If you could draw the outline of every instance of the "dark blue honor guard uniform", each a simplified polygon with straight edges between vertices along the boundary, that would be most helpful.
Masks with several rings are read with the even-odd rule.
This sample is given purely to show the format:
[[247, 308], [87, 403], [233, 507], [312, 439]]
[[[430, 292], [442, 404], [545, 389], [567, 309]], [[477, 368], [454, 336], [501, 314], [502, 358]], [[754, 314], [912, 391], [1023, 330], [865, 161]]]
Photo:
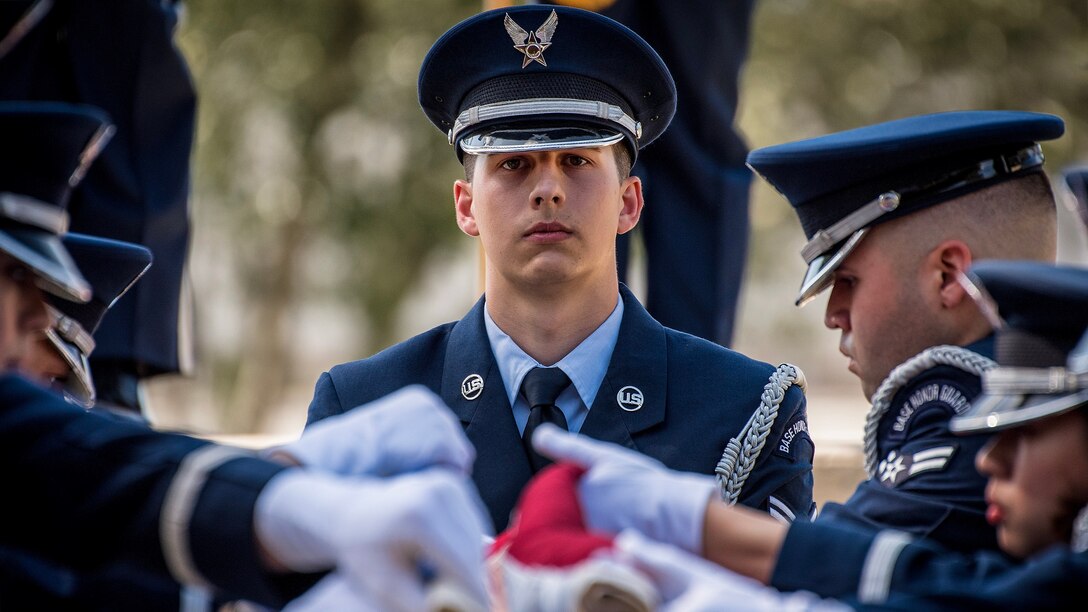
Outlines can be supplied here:
[[[706, 341], [664, 327], [652, 319], [625, 288], [623, 322], [605, 379], [580, 433], [631, 448], [658, 459], [673, 469], [712, 474], [731, 438], [737, 436], [760, 403], [760, 395], [774, 368]], [[421, 383], [436, 391], [458, 416], [477, 452], [473, 478], [498, 530], [504, 529], [520, 492], [533, 474], [485, 331], [482, 299], [460, 322], [443, 325], [364, 360], [336, 366], [319, 378], [309, 411], [308, 424], [348, 410], [410, 384]], [[806, 520], [813, 507], [811, 465], [814, 448], [807, 432], [804, 395], [794, 387], [787, 394], [753, 473], [741, 492], [739, 503]], [[642, 394], [642, 407], [631, 412], [618, 403], [622, 389], [635, 386]], [[466, 389], [462, 384], [478, 376], [482, 383], [480, 391]]]
[[98, 345], [92, 363], [101, 398], [136, 411], [140, 409], [136, 382], [142, 377], [185, 370], [191, 360], [187, 326], [178, 324], [187, 316], [181, 282], [189, 244], [189, 161], [194, 131], [196, 97], [185, 63], [172, 38], [179, 8], [174, 1], [122, 0], [87, 2], [80, 0], [0, 2], [0, 32], [6, 34], [0, 56], [0, 99], [55, 101], [90, 104], [105, 111], [116, 128], [113, 140], [73, 196], [70, 208], [72, 231], [146, 245], [154, 254], [156, 263], [141, 283], [115, 305], [96, 336]]
[[[797, 299], [801, 305], [831, 285], [834, 272], [863, 239], [871, 227], [1017, 177], [1042, 171], [1043, 157], [1037, 141], [1057, 138], [1064, 130], [1058, 117], [1031, 113], [973, 111], [914, 117], [752, 151], [749, 164], [793, 204], [809, 242], [801, 252], [809, 267]], [[966, 347], [934, 346], [894, 369], [875, 393], [866, 426], [864, 450], [868, 477], [845, 504], [827, 504], [820, 520], [850, 523], [869, 529], [892, 528], [933, 539], [948, 547], [968, 551], [997, 547], [993, 528], [985, 522], [983, 492], [985, 481], [974, 468], [974, 456], [985, 442], [984, 436], [954, 436], [948, 429], [949, 420], [967, 410], [980, 389], [980, 375], [994, 365], [992, 339], [986, 338]]]
[[[437, 41], [422, 64], [419, 83], [420, 102], [426, 115], [448, 138], [459, 157], [624, 146], [633, 160], [641, 148], [662, 134], [674, 114], [676, 95], [669, 71], [651, 47], [627, 28], [595, 13], [563, 7], [523, 6], [480, 14], [453, 27]], [[600, 289], [617, 292], [623, 308], [613, 350], [594, 354], [594, 364], [602, 366], [603, 379], [579, 428], [581, 433], [636, 449], [676, 469], [719, 474], [730, 500], [775, 512], [784, 519], [807, 518], [812, 510], [812, 443], [808, 436], [802, 389], [790, 388], [769, 405], [761, 397], [776, 369], [700, 339], [666, 328], [656, 322], [627, 290], [617, 285]], [[335, 367], [318, 380], [308, 423], [343, 412], [408, 384], [422, 383], [438, 393], [459, 417], [478, 454], [472, 475], [497, 530], [504, 529], [521, 489], [533, 474], [506, 387], [503, 371], [490, 340], [484, 298], [460, 322], [443, 325], [364, 360]]]
[[[83, 410], [15, 376], [0, 377], [0, 456], [0, 477], [8, 490], [18, 492], [21, 501], [0, 506], [0, 546], [36, 557], [44, 567], [64, 567], [73, 574], [105, 578], [120, 559], [128, 559], [142, 576], [209, 587], [270, 605], [282, 605], [285, 601], [272, 577], [262, 571], [253, 533], [253, 508], [260, 490], [284, 467], [258, 459], [241, 450], [220, 447], [185, 436], [156, 433], [139, 424], [115, 421]], [[41, 590], [13, 580], [7, 572], [0, 582], [0, 608], [22, 609], [28, 605], [41, 606]], [[80, 595], [77, 581], [50, 584], [65, 597]], [[97, 592], [106, 606], [111, 599], [106, 593]], [[115, 592], [112, 599], [125, 599]]]
[[[989, 551], [967, 556], [938, 547], [932, 540], [919, 540], [897, 531], [884, 531], [874, 534], [823, 521], [792, 525], [782, 548], [771, 584], [782, 590], [810, 590], [822, 595], [841, 598], [867, 609], [923, 609], [1066, 610], [1082, 605], [1088, 577], [1088, 508], [1083, 509], [1074, 522], [1070, 546], [1051, 547], [1022, 563]], [[990, 295], [979, 294], [1004, 320], [1005, 328], [997, 332], [997, 367], [984, 374], [983, 391], [968, 411], [953, 418], [950, 429], [958, 433], [997, 432], [1076, 410], [1088, 410], [1088, 269], [1056, 266], [1032, 262], [983, 261], [972, 268], [971, 277]], [[1088, 503], [1073, 491], [1061, 505]], [[1070, 469], [1083, 470], [1086, 466], [1070, 465]]]

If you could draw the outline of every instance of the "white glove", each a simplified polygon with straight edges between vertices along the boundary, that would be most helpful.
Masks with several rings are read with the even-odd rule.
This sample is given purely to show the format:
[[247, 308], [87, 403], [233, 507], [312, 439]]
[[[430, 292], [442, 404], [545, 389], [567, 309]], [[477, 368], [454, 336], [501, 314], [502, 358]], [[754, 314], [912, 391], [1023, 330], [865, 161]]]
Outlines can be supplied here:
[[430, 573], [435, 580], [454, 584], [482, 606], [486, 605], [481, 539], [489, 530], [489, 522], [470, 480], [459, 474], [438, 468], [384, 480], [343, 477], [290, 469], [273, 478], [258, 498], [255, 513], [255, 529], [260, 543], [274, 559], [291, 570], [305, 572], [336, 568], [336, 574], [351, 586], [356, 596], [368, 598], [375, 610], [423, 610], [426, 596], [424, 573]]
[[808, 592], [783, 593], [674, 547], [650, 540], [635, 531], [630, 530], [622, 533], [615, 539], [615, 547], [621, 558], [627, 557], [628, 562], [648, 576], [654, 583], [665, 603], [658, 609], [662, 612], [728, 612], [732, 611], [773, 612], [840, 612], [851, 608], [832, 600], [822, 600]]
[[323, 420], [307, 429], [298, 441], [268, 450], [268, 454], [286, 453], [304, 465], [343, 475], [391, 476], [416, 471], [434, 466], [441, 466], [469, 475], [476, 452], [465, 436], [458, 420], [439, 397], [422, 385], [412, 385], [340, 415]]
[[588, 469], [578, 485], [579, 499], [590, 529], [614, 533], [633, 528], [656, 540], [666, 542], [697, 554], [701, 553], [706, 509], [718, 486], [714, 477], [670, 470], [656, 460], [620, 446], [565, 432], [556, 427], [541, 425], [535, 432], [532, 443], [538, 452], [555, 460], [573, 463]]

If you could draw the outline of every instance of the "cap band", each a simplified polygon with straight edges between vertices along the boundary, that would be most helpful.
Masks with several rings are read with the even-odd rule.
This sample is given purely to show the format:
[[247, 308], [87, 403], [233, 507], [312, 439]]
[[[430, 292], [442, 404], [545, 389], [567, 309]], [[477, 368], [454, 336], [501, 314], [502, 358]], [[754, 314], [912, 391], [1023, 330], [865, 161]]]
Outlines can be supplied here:
[[0, 215], [14, 221], [41, 229], [56, 235], [61, 235], [67, 232], [69, 221], [69, 215], [65, 210], [56, 206], [50, 205], [28, 196], [6, 192], [0, 192]]
[[448, 135], [448, 140], [451, 145], [456, 143], [460, 135], [467, 129], [482, 122], [513, 118], [521, 119], [531, 116], [554, 115], [578, 115], [597, 118], [615, 123], [639, 139], [642, 133], [641, 124], [632, 118], [618, 106], [599, 101], [562, 98], [541, 98], [497, 103], [474, 106], [460, 113]]
[[1042, 166], [1044, 161], [1040, 145], [1035, 144], [1009, 154], [990, 158], [946, 174], [926, 183], [886, 192], [838, 221], [828, 228], [818, 230], [802, 249], [801, 254], [807, 264], [856, 231], [869, 225], [882, 216], [897, 209], [905, 196], [917, 197], [938, 195], [1003, 175], [1012, 175]]

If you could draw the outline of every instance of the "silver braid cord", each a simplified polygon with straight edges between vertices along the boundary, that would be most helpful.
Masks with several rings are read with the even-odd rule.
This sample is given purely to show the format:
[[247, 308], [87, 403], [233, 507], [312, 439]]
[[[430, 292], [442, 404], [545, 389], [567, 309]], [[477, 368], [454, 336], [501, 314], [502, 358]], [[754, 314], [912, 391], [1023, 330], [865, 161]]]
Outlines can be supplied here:
[[981, 377], [982, 373], [996, 366], [996, 362], [979, 354], [961, 347], [950, 345], [942, 345], [929, 348], [909, 359], [892, 370], [873, 395], [871, 409], [867, 416], [864, 431], [864, 467], [869, 479], [873, 478], [879, 458], [877, 456], [877, 432], [881, 421], [890, 407], [891, 401], [895, 395], [904, 385], [917, 376], [934, 367], [942, 365], [955, 367], [971, 374]]
[[779, 411], [780, 406], [790, 386], [795, 384], [805, 391], [806, 381], [801, 369], [791, 364], [781, 364], [771, 375], [761, 394], [760, 403], [741, 432], [729, 441], [715, 470], [721, 493], [721, 499], [731, 506], [735, 504], [747, 479], [754, 468]]

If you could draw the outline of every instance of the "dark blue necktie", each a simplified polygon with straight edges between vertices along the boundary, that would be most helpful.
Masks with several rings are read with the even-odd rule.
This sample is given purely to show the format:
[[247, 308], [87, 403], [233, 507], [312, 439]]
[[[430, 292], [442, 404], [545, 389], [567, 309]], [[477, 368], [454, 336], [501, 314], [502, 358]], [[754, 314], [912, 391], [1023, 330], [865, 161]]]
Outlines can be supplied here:
[[556, 367], [552, 368], [536, 367], [527, 373], [521, 385], [521, 392], [530, 406], [530, 414], [523, 435], [523, 444], [534, 473], [551, 463], [551, 461], [539, 455], [531, 446], [532, 434], [541, 423], [551, 423], [565, 430], [568, 428], [564, 413], [554, 404], [560, 393], [570, 385], [571, 381], [563, 371]]

